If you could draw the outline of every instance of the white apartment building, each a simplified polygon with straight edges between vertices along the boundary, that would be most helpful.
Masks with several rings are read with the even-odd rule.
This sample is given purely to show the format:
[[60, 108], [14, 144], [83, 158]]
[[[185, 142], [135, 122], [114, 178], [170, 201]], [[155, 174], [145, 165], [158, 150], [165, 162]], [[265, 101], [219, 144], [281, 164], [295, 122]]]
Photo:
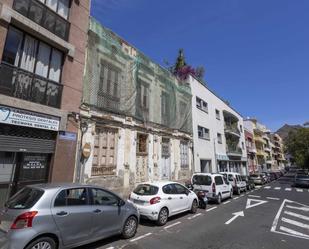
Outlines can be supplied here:
[[229, 171], [238, 172], [242, 174], [248, 174], [247, 165], [247, 154], [246, 150], [243, 120], [242, 116], [202, 83], [190, 76], [188, 80], [191, 86], [192, 96], [192, 109], [194, 156], [194, 172], [213, 172]]

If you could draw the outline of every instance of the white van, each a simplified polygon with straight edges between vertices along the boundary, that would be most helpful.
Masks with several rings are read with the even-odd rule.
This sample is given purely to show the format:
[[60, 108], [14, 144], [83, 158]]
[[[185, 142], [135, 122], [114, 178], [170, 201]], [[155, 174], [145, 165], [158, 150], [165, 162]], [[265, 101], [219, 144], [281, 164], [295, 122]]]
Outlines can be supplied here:
[[239, 196], [242, 191], [246, 191], [246, 182], [242, 180], [242, 179], [239, 173], [233, 172], [220, 172], [228, 182], [232, 185], [234, 193], [237, 193]]
[[203, 173], [194, 173], [191, 179], [191, 182], [194, 188], [194, 190], [198, 190], [205, 191], [207, 194], [207, 198], [211, 200], [215, 200], [219, 205], [221, 203], [222, 199], [231, 198], [232, 198], [233, 194], [233, 190], [232, 186], [221, 174]]

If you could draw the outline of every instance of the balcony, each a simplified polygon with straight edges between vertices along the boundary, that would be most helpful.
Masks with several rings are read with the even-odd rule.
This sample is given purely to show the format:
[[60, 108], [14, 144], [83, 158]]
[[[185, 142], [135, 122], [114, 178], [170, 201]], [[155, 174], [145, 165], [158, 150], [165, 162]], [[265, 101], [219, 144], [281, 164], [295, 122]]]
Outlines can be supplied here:
[[257, 154], [256, 152], [257, 156], [264, 157], [265, 157], [265, 152], [261, 149], [257, 149]]
[[226, 148], [226, 152], [228, 156], [241, 156], [242, 154], [242, 149], [240, 147], [231, 145], [227, 145]]
[[57, 108], [60, 108], [63, 85], [45, 78], [8, 64], [2, 63], [0, 66], [0, 94], [2, 94], [21, 99]]
[[70, 28], [70, 23], [64, 18], [57, 13], [41, 2], [37, 0], [15, 0], [13, 5], [13, 9], [24, 16], [56, 35], [67, 42]]
[[228, 133], [234, 135], [238, 137], [240, 137], [240, 132], [237, 126], [237, 124], [235, 125], [229, 124], [225, 124], [224, 127], [225, 133]]
[[264, 149], [265, 151], [270, 152], [271, 152], [271, 148], [270, 147], [266, 147], [265, 145]]
[[264, 139], [260, 136], [255, 135], [254, 139], [256, 143], [257, 142], [264, 144], [265, 143]]

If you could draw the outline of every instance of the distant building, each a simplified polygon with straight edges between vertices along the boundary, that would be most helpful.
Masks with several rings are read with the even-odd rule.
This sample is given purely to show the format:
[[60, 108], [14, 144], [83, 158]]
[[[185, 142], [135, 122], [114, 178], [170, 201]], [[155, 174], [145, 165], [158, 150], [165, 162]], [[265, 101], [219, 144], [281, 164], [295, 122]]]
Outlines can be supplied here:
[[245, 125], [245, 136], [247, 152], [248, 168], [249, 175], [250, 174], [254, 173], [258, 171], [257, 165], [256, 150], [254, 139], [253, 131], [252, 127], [246, 127]]
[[202, 83], [191, 76], [187, 80], [191, 87], [192, 95], [192, 108], [193, 130], [194, 158], [194, 168], [195, 172], [213, 172], [229, 171], [238, 172], [242, 174], [247, 174], [247, 153], [245, 143], [245, 136], [242, 116], [233, 109], [224, 101]]

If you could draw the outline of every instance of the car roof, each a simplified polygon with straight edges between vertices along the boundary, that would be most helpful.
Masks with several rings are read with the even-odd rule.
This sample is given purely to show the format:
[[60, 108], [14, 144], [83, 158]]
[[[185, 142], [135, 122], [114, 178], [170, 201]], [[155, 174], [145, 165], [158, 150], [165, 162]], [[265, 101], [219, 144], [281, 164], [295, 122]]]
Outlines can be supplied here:
[[241, 175], [239, 173], [235, 172], [220, 172], [220, 174], [228, 174], [237, 175]]
[[222, 176], [222, 174], [220, 173], [194, 173], [192, 176], [192, 177], [196, 175], [211, 176]]
[[27, 186], [30, 187], [45, 190], [52, 189], [69, 188], [87, 187], [92, 187], [101, 188], [103, 187], [93, 185], [78, 183], [47, 183], [43, 184], [39, 184], [29, 185]]
[[182, 184], [180, 183], [166, 180], [163, 180], [159, 181], [152, 181], [142, 182], [137, 185], [146, 184], [153, 185], [159, 187], [161, 187], [167, 184]]

